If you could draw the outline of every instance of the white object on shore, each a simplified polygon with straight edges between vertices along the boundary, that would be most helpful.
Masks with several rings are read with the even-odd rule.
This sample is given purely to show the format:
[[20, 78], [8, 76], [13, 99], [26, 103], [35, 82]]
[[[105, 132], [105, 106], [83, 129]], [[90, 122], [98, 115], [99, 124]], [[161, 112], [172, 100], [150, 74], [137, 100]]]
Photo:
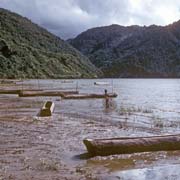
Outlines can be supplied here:
[[94, 82], [94, 85], [109, 85], [109, 82]]

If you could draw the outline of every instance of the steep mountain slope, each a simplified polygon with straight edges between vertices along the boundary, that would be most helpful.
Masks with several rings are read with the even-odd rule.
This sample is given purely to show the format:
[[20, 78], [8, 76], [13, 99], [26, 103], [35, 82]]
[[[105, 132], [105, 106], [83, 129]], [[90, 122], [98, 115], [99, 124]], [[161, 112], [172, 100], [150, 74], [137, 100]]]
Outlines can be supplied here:
[[14, 13], [8, 11], [4, 9], [0, 9], [0, 78], [18, 78], [22, 77], [27, 78], [52, 78], [73, 77], [71, 78], [80, 77], [93, 77], [97, 76], [97, 70], [93, 64], [82, 54], [67, 43], [50, 33], [44, 29], [33, 23], [28, 19]]
[[147, 27], [133, 26], [125, 27], [117, 25], [113, 25], [104, 27], [94, 28], [86, 31], [81, 34], [74, 39], [68, 41], [73, 45], [73, 46], [89, 57], [89, 58], [96, 66], [101, 68], [104, 73], [106, 77], [180, 77], [180, 21], [171, 25], [163, 27], [154, 25]]

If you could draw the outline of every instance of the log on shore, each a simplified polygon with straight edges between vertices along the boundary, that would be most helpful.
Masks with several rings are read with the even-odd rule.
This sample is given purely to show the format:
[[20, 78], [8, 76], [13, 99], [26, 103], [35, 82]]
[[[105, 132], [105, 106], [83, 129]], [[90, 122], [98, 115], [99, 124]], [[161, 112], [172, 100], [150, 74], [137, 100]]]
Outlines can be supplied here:
[[61, 97], [64, 99], [89, 99], [96, 98], [94, 99], [103, 98], [113, 98], [117, 97], [117, 94], [115, 93], [110, 93], [106, 95], [104, 94], [79, 94], [65, 95]]
[[20, 97], [29, 97], [44, 96], [61, 96], [61, 97], [67, 94], [77, 94], [80, 92], [76, 91], [20, 91], [19, 96]]
[[51, 116], [52, 116], [53, 110], [54, 112], [55, 104], [53, 102], [49, 101], [47, 101], [47, 103], [46, 101], [38, 114], [38, 116], [42, 117]]
[[86, 139], [83, 141], [87, 149], [89, 154], [93, 156], [104, 156], [116, 154], [126, 154], [142, 152], [161, 151], [163, 151], [180, 150], [180, 134], [176, 135], [157, 136], [143, 137], [139, 137], [125, 138], [127, 137], [122, 138], [102, 139]]

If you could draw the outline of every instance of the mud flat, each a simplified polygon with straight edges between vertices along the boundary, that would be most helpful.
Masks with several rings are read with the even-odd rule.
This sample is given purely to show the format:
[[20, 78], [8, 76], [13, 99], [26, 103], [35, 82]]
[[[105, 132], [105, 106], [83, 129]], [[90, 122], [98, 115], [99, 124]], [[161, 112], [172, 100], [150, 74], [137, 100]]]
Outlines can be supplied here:
[[[176, 119], [179, 114], [170, 109], [175, 118], [167, 125], [164, 118], [162, 123], [160, 117], [156, 118], [153, 112], [139, 109], [133, 109], [123, 108], [120, 112], [115, 109], [105, 109], [103, 105], [103, 100], [99, 99], [76, 101], [72, 100], [64, 101], [57, 101], [57, 97], [21, 97], [11, 94], [0, 94], [0, 179], [16, 179], [20, 180], [29, 179], [43, 179], [47, 180], [52, 179], [73, 179], [77, 180], [84, 179], [99, 179], [107, 180], [123, 178], [124, 179], [131, 179], [132, 176], [138, 179], [148, 179], [149, 177], [156, 179], [179, 177], [180, 159], [180, 151], [143, 153], [120, 155], [113, 155], [105, 157], [88, 157], [86, 153], [86, 149], [83, 143], [83, 139], [91, 137], [95, 139], [126, 136], [127, 137], [161, 135], [163, 134], [178, 133], [180, 128]], [[55, 103], [56, 107], [52, 117], [40, 118], [35, 116], [44, 102], [51, 100]], [[133, 98], [129, 96], [130, 92], [125, 88], [126, 93], [123, 98], [123, 90], [121, 87], [121, 99], [115, 99], [117, 101], [126, 103], [125, 98], [129, 97], [131, 103], [133, 102]], [[82, 82], [88, 90], [92, 82], [90, 79]], [[135, 90], [137, 86], [133, 89], [132, 84], [131, 89]], [[162, 114], [169, 112], [169, 109]], [[50, 83], [47, 81], [46, 87]], [[141, 88], [146, 86], [142, 84]], [[123, 81], [120, 85], [122, 88]], [[139, 88], [137, 91], [139, 96]], [[86, 91], [86, 89], [80, 89]]]

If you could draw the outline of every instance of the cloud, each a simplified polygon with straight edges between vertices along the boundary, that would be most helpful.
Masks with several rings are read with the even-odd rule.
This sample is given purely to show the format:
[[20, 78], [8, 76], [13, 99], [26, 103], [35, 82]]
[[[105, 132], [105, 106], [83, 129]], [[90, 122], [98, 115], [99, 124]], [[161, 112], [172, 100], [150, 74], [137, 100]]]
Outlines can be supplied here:
[[18, 13], [29, 18], [34, 22], [46, 28], [51, 32], [65, 39], [74, 37], [83, 31], [93, 27], [113, 24], [128, 25], [138, 24], [139, 25], [151, 25], [149, 24], [165, 25], [171, 23], [180, 19], [180, 0], [174, 0], [173, 1], [167, 0], [29, 0], [31, 1], [23, 0], [0, 0], [0, 7], [2, 7]]

